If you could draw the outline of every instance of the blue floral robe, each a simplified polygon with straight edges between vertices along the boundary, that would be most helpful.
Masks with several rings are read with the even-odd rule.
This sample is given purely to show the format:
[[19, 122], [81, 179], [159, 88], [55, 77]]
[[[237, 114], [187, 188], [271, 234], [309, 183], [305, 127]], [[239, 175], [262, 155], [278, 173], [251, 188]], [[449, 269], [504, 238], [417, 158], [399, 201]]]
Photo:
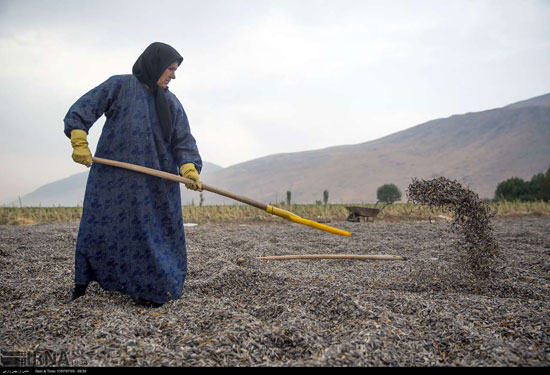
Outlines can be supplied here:
[[[158, 303], [180, 298], [187, 272], [187, 257], [179, 183], [115, 167], [93, 163], [89, 172], [75, 253], [75, 284], [84, 284], [96, 280], [104, 290], [120, 291]], [[202, 161], [194, 138], [190, 132], [188, 120], [182, 105], [174, 95], [167, 90], [167, 96], [173, 115], [173, 131], [170, 145], [163, 138], [156, 110], [154, 97], [134, 75], [119, 75], [112, 77], [80, 98], [69, 110], [64, 120], [64, 132], [69, 137], [73, 129], [89, 130], [96, 120], [105, 113], [106, 119], [96, 150], [95, 156], [139, 165], [177, 174], [181, 165], [192, 161], [200, 173]]]

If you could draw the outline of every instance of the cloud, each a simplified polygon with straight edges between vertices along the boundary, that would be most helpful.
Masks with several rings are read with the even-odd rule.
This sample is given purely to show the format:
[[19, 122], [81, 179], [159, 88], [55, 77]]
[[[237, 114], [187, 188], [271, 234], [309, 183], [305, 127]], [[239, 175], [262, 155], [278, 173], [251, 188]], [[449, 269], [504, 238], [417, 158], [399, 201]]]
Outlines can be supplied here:
[[[438, 117], [492, 108], [549, 92], [550, 72], [550, 4], [546, 1], [461, 1], [457, 2], [425, 1], [208, 1], [194, 2], [156, 1], [153, 7], [146, 1], [110, 1], [78, 2], [63, 0], [52, 2], [7, 0], [0, 3], [0, 57], [2, 61], [0, 95], [3, 106], [0, 116], [2, 158], [10, 156], [14, 166], [0, 171], [3, 180], [14, 181], [25, 171], [32, 171], [43, 157], [47, 159], [40, 171], [21, 178], [28, 191], [82, 169], [71, 160], [68, 140], [62, 132], [62, 120], [70, 105], [83, 94], [113, 75], [130, 73], [134, 61], [149, 43], [158, 40], [173, 44], [185, 58], [170, 88], [183, 103], [204, 159], [225, 166], [274, 153], [302, 151], [336, 145], [365, 142]], [[0, 203], [4, 196], [22, 193], [23, 186], [9, 183], [0, 187]], [[91, 149], [95, 149], [102, 125], [101, 119], [90, 132]]]

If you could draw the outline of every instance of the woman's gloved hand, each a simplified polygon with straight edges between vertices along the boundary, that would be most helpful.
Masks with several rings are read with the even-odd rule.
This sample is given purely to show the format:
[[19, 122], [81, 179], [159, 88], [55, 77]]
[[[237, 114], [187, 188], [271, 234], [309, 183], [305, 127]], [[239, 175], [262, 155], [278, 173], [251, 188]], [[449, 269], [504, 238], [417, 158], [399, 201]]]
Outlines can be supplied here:
[[71, 130], [71, 144], [73, 148], [73, 152], [72, 157], [75, 162], [85, 165], [88, 167], [90, 167], [92, 163], [92, 155], [90, 150], [88, 146], [87, 137], [87, 133], [83, 130], [77, 129]]
[[194, 183], [190, 183], [184, 185], [189, 189], [197, 191], [202, 192], [202, 186], [200, 181], [199, 174], [193, 163], [187, 163], [183, 165], [182, 165], [180, 169], [180, 172], [181, 176], [190, 179], [194, 181]]

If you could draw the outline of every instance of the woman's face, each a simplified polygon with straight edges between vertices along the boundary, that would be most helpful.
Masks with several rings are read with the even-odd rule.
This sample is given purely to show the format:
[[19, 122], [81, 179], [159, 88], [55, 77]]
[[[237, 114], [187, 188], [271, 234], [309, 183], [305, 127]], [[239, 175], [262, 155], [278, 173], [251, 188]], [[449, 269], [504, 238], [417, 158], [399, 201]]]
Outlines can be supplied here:
[[158, 85], [163, 88], [167, 88], [169, 83], [171, 80], [176, 78], [175, 73], [178, 67], [178, 63], [174, 62], [166, 69], [157, 82]]

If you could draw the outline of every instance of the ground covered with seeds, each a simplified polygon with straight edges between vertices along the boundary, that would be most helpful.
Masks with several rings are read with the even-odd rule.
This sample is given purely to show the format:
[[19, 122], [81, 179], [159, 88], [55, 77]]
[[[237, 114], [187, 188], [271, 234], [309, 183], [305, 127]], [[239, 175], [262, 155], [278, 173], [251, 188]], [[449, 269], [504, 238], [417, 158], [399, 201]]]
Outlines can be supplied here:
[[[448, 230], [449, 222], [372, 222], [366, 223], [334, 222], [329, 225], [350, 231], [351, 237], [340, 237], [293, 223], [263, 224], [214, 224], [186, 227], [189, 271], [182, 298], [158, 308], [140, 307], [125, 294], [104, 291], [93, 282], [85, 296], [69, 304], [62, 303], [70, 297], [73, 277], [74, 253], [78, 223], [60, 224], [50, 223], [19, 227], [0, 225], [0, 349], [39, 353], [49, 351], [66, 354], [65, 358], [70, 366], [462, 366], [550, 366], [550, 218], [518, 218], [513, 220], [493, 220], [494, 233], [499, 243], [499, 253], [490, 278], [479, 278], [460, 265], [466, 260], [455, 245], [461, 239]], [[258, 260], [258, 256], [317, 253], [403, 255], [406, 261], [310, 260]]]

